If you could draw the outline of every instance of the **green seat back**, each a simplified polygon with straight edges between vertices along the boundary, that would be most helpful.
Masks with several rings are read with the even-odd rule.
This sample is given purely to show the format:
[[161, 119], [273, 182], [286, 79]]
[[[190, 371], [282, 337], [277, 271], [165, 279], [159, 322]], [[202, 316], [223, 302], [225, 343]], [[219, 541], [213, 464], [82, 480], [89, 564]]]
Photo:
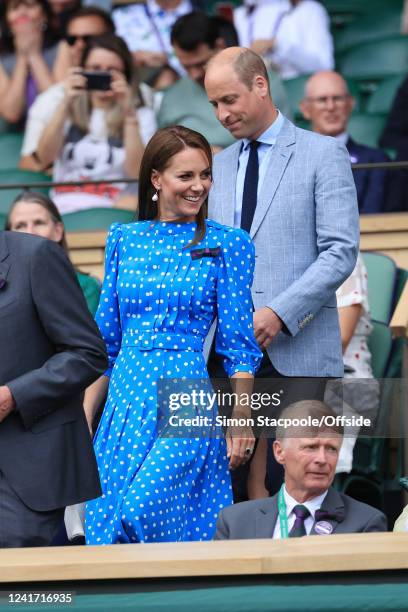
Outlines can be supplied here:
[[304, 91], [305, 85], [308, 79], [312, 75], [302, 75], [295, 78], [285, 80], [284, 84], [287, 94], [288, 99], [291, 107], [292, 113], [294, 118], [302, 118], [303, 116], [299, 108], [299, 105], [304, 96]]
[[368, 278], [368, 298], [372, 319], [387, 324], [389, 323], [392, 313], [397, 270], [395, 262], [389, 257], [381, 253], [371, 252], [363, 252], [362, 255], [367, 270]]
[[[7, 213], [11, 204], [14, 200], [24, 189], [28, 184], [37, 183], [51, 183], [51, 177], [46, 174], [16, 169], [0, 169], [0, 186], [7, 184], [18, 184], [22, 186], [20, 187], [8, 189], [0, 189], [0, 212]], [[31, 190], [42, 192], [40, 193], [48, 194], [49, 188], [45, 186], [43, 187], [35, 187]]]
[[1, 213], [0, 211], [0, 230], [6, 229], [5, 228], [6, 216], [8, 216], [4, 213]]
[[373, 329], [368, 340], [368, 345], [372, 359], [371, 363], [374, 377], [380, 379], [384, 377], [390, 356], [392, 345], [392, 333], [387, 324], [374, 320], [372, 320]]
[[398, 89], [405, 77], [405, 75], [395, 75], [397, 76], [392, 76], [380, 82], [375, 90], [368, 99], [366, 107], [366, 113], [375, 113], [388, 114], [390, 110]]
[[348, 130], [353, 139], [362, 144], [374, 147], [378, 147], [378, 141], [383, 131], [386, 119], [386, 115], [378, 115], [363, 113], [356, 113], [351, 115], [348, 126]]
[[16, 169], [19, 163], [21, 148], [24, 134], [18, 133], [4, 132], [6, 133], [0, 133], [0, 169]]
[[408, 36], [398, 35], [364, 43], [357, 45], [340, 55], [338, 59], [338, 70], [344, 77], [359, 80], [378, 81], [389, 76], [406, 73], [408, 65]]
[[110, 208], [92, 208], [74, 212], [63, 215], [63, 219], [66, 231], [71, 232], [80, 231], [107, 230], [114, 222], [125, 223], [129, 223], [135, 220], [135, 213], [129, 210], [112, 207]]
[[340, 52], [362, 43], [368, 42], [390, 36], [399, 36], [401, 29], [401, 12], [398, 10], [388, 10], [385, 6], [379, 10], [372, 11], [373, 13], [364, 15], [360, 18], [353, 21], [344, 27], [340, 33], [336, 35], [336, 51]]

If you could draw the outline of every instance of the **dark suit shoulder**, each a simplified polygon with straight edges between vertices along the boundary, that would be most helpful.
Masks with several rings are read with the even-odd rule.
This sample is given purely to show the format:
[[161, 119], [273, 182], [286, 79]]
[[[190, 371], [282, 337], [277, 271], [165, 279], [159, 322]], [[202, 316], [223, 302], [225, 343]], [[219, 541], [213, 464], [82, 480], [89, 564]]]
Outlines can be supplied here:
[[242, 517], [246, 516], [249, 517], [253, 517], [254, 513], [258, 511], [266, 513], [271, 512], [277, 496], [266, 498], [253, 500], [237, 503], [227, 507], [222, 510], [224, 518], [227, 520], [235, 518], [238, 516]]
[[350, 140], [346, 144], [348, 150], [350, 154], [354, 154], [358, 156], [360, 162], [379, 161], [389, 161], [389, 158], [386, 153], [382, 150], [378, 148], [372, 147]]

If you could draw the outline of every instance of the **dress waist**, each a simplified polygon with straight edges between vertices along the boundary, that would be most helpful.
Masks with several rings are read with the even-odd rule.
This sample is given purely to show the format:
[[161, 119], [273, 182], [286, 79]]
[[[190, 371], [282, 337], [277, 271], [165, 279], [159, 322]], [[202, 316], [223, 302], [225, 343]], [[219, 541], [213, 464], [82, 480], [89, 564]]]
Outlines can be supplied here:
[[202, 352], [204, 341], [202, 337], [175, 333], [171, 332], [157, 332], [153, 330], [148, 330], [142, 331], [129, 329], [124, 332], [122, 338], [122, 347], [136, 347], [146, 350], [157, 349], [161, 348], [166, 349], [194, 351]]

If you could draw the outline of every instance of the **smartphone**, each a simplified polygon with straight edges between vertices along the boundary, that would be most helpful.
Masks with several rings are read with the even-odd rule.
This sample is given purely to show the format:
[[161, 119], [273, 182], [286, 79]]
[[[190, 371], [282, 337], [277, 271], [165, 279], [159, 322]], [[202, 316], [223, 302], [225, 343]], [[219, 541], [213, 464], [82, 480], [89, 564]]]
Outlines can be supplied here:
[[111, 89], [111, 75], [109, 72], [99, 71], [85, 71], [81, 74], [87, 79], [86, 89], [90, 90], [94, 90], [107, 91]]

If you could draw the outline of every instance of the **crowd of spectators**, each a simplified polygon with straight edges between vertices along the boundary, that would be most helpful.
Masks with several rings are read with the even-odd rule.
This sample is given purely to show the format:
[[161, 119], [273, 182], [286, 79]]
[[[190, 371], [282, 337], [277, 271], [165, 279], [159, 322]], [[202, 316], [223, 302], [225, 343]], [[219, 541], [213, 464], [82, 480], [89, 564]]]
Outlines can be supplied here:
[[[147, 144], [158, 128], [180, 125], [200, 132], [208, 140], [214, 154], [234, 143], [235, 139], [216, 117], [204, 87], [206, 66], [222, 50], [240, 45], [248, 47], [263, 58], [267, 68], [272, 98], [281, 115], [293, 119], [294, 110], [285, 85], [286, 80], [305, 76], [304, 90], [299, 109], [309, 129], [319, 134], [332, 137], [346, 146], [351, 163], [388, 162], [391, 155], [402, 162], [408, 159], [408, 124], [407, 120], [408, 76], [397, 92], [378, 148], [355, 141], [350, 133], [349, 124], [356, 102], [345, 79], [335, 70], [334, 47], [328, 12], [317, 0], [293, 0], [245, 1], [233, 11], [232, 20], [206, 14], [199, 3], [188, 0], [153, 0], [112, 8], [110, 0], [5, 0], [0, 10], [0, 115], [8, 129], [24, 134], [20, 163], [21, 170], [48, 172], [55, 183], [73, 182], [81, 185], [56, 185], [50, 193], [52, 200], [40, 194], [23, 193], [10, 207], [5, 229], [42, 235], [67, 250], [62, 214], [89, 208], [114, 207], [137, 209], [137, 189], [124, 179], [139, 179], [140, 164]], [[336, 291], [346, 377], [374, 379], [367, 340], [372, 328], [367, 291], [367, 273], [360, 255], [353, 273]], [[408, 210], [408, 170], [392, 172], [382, 169], [353, 171], [360, 214]], [[345, 438], [332, 472], [351, 472], [356, 431]], [[99, 283], [75, 270], [90, 309], [94, 313], [99, 295]], [[366, 397], [372, 411], [376, 412], [379, 400], [378, 386], [372, 385]], [[225, 524], [236, 519], [226, 513], [217, 537], [228, 538]]]

